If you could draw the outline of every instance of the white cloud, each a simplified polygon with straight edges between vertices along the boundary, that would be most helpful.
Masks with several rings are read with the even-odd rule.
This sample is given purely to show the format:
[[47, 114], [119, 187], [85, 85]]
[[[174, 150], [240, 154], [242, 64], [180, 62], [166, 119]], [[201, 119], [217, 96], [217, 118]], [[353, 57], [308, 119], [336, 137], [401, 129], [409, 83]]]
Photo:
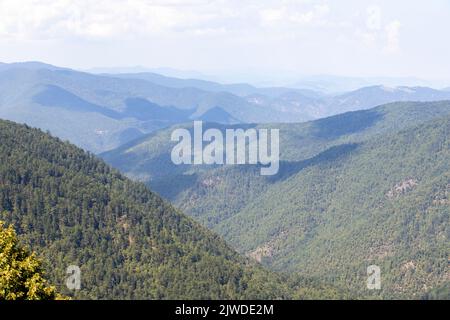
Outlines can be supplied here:
[[370, 48], [374, 48], [377, 46], [378, 34], [374, 32], [361, 31], [360, 29], [359, 29], [355, 31], [356, 36], [361, 40], [364, 45]]
[[280, 21], [286, 18], [287, 13], [285, 7], [281, 7], [283, 8], [273, 8], [265, 9], [261, 10], [260, 15], [263, 24], [271, 25], [273, 23], [277, 21]]
[[363, 30], [360, 28], [356, 29], [355, 34], [366, 47], [373, 49], [379, 46], [380, 31], [382, 28], [382, 12], [379, 6], [372, 5], [366, 8], [366, 14], [365, 27]]
[[380, 30], [382, 22], [381, 21], [381, 8], [378, 6], [371, 6], [367, 8], [367, 16], [366, 25], [369, 30]]
[[[207, 73], [211, 70], [223, 69], [227, 70], [266, 69], [278, 74], [280, 69], [287, 72], [376, 73], [390, 72], [409, 73], [413, 64], [424, 72], [444, 74], [447, 69], [450, 46], [442, 38], [442, 30], [450, 29], [450, 1], [439, 0], [426, 2], [415, 0], [399, 0], [395, 1], [373, 0], [136, 0], [0, 0], [0, 61], [37, 60], [76, 67], [87, 66], [140, 64], [150, 66], [169, 66], [184, 69], [194, 69]], [[431, 51], [434, 57], [426, 64], [420, 63]], [[433, 71], [428, 71], [428, 64], [432, 64]]]
[[299, 12], [295, 12], [290, 16], [290, 20], [302, 24], [325, 25], [327, 22], [327, 17], [330, 12], [329, 6], [325, 4], [320, 4], [322, 5], [317, 5], [311, 10], [304, 13]]
[[382, 19], [382, 9], [378, 6], [369, 6], [366, 10], [365, 28], [360, 28], [355, 31], [355, 34], [365, 46], [372, 49], [379, 48], [380, 51], [385, 54], [394, 54], [400, 52], [400, 30], [401, 24], [398, 20], [394, 20], [384, 26]]
[[385, 27], [387, 42], [383, 50], [383, 52], [389, 54], [398, 53], [400, 50], [400, 46], [399, 42], [400, 32], [401, 23], [397, 20], [394, 20]]
[[129, 0], [124, 1], [118, 0], [99, 0], [95, 1], [87, 0], [0, 0], [0, 35], [13, 38], [22, 38], [43, 39], [73, 36], [100, 38], [107, 38], [134, 35], [152, 34], [177, 30], [201, 29], [202, 25], [220, 18], [217, 12], [207, 9], [211, 1], [201, 0], [190, 0], [186, 1], [176, 0], [163, 1]]
[[286, 1], [281, 2], [273, 0], [261, 1], [217, 0], [58, 0], [0, 0], [0, 36], [16, 40], [25, 39], [40, 40], [69, 38], [74, 37], [92, 39], [109, 39], [132, 38], [168, 34], [173, 33], [199, 35], [226, 35], [233, 32], [245, 33], [246, 29], [256, 33], [259, 25], [283, 29], [300, 27], [315, 27], [329, 25], [330, 7], [324, 2], [316, 4], [306, 0]]
[[328, 22], [327, 17], [330, 12], [330, 7], [326, 4], [320, 4], [312, 7], [309, 5], [293, 3], [280, 7], [272, 8], [264, 8], [260, 13], [261, 22], [263, 26], [276, 27], [286, 27], [299, 25], [304, 26], [309, 26], [313, 27], [326, 25]]

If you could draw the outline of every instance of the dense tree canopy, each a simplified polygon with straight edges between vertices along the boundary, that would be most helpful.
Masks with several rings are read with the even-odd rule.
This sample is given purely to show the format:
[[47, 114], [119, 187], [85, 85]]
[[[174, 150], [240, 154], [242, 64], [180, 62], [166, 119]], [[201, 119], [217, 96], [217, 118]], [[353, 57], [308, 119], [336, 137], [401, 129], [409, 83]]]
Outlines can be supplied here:
[[[77, 298], [146, 299], [196, 299], [284, 298], [292, 296], [290, 290], [281, 277], [264, 270], [257, 264], [240, 256], [218, 237], [178, 211], [142, 184], [131, 181], [94, 156], [36, 129], [6, 121], [0, 121], [0, 208], [2, 219], [13, 225], [22, 241], [43, 257], [50, 281], [63, 293]], [[81, 270], [81, 290], [69, 291], [64, 285], [67, 276], [65, 272], [69, 265], [79, 266]], [[39, 267], [33, 264], [31, 268]]]
[[0, 300], [52, 300], [62, 298], [56, 292], [55, 287], [49, 286], [47, 280], [44, 279], [43, 271], [41, 263], [36, 257], [34, 253], [30, 253], [20, 245], [15, 232], [12, 226], [5, 227], [4, 222], [0, 221]]
[[[347, 113], [307, 123], [291, 124], [263, 124], [259, 127], [274, 127], [280, 129], [280, 173], [273, 177], [261, 177], [258, 168], [250, 166], [176, 166], [170, 162], [170, 129], [160, 131], [102, 155], [106, 160], [130, 176], [148, 181], [149, 185], [194, 218], [220, 234], [237, 250], [259, 260], [267, 267], [277, 271], [292, 273], [301, 278], [311, 277], [339, 288], [350, 289], [358, 297], [406, 298], [436, 297], [448, 294], [449, 271], [448, 260], [450, 229], [449, 219], [450, 165], [450, 101], [428, 103], [412, 102], [390, 104], [372, 109]], [[381, 267], [383, 276], [382, 290], [374, 292], [366, 288], [367, 266], [373, 263]]]

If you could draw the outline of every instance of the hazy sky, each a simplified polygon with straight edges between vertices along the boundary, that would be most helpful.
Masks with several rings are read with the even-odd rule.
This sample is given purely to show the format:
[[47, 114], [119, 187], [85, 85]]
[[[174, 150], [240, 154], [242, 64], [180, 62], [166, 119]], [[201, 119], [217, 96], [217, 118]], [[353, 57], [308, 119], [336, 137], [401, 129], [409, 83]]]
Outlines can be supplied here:
[[290, 0], [284, 1], [266, 0], [156, 0], [152, 1], [138, 0], [0, 0], [0, 61], [6, 62], [30, 60], [37, 60], [68, 67], [81, 68], [123, 66], [169, 67], [188, 70], [194, 70], [209, 74], [255, 73], [300, 75], [325, 74], [360, 76], [414, 76], [422, 78], [450, 78], [450, 0], [388, 0], [384, 1], [348, 0]]

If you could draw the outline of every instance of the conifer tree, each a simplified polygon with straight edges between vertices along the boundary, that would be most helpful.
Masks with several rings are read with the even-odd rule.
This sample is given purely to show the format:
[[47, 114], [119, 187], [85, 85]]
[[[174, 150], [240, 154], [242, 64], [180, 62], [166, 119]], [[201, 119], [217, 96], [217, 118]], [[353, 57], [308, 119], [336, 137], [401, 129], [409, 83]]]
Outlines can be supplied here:
[[12, 226], [6, 227], [4, 222], [0, 221], [0, 300], [51, 300], [63, 298], [55, 292], [56, 291], [54, 287], [48, 285], [47, 281], [44, 279], [43, 272], [40, 260], [36, 258], [35, 254], [31, 253], [20, 245], [15, 232]]

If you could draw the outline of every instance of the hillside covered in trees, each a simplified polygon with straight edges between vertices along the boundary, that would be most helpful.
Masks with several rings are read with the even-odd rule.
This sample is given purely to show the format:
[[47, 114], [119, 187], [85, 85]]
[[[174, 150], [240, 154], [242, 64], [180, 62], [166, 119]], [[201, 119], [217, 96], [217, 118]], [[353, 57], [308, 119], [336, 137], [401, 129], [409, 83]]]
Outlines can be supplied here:
[[[174, 166], [170, 161], [171, 144], [167, 143], [171, 130], [160, 131], [103, 155], [106, 160], [133, 178], [143, 180], [196, 219], [219, 233], [235, 248], [276, 271], [286, 272], [302, 277], [313, 277], [335, 286], [357, 292], [357, 297], [414, 298], [440, 296], [448, 292], [449, 222], [450, 203], [448, 199], [450, 178], [449, 127], [450, 102], [432, 103], [395, 103], [368, 110], [353, 112], [301, 124], [273, 124], [273, 128], [280, 128], [280, 148], [281, 154], [280, 173], [273, 177], [261, 177], [256, 166]], [[365, 286], [366, 268], [372, 264], [380, 265], [384, 281], [381, 292], [369, 292]]]
[[[51, 284], [55, 285], [59, 291], [77, 298], [197, 299], [288, 298], [292, 296], [283, 279], [264, 270], [256, 264], [240, 256], [226, 245], [221, 239], [175, 209], [143, 185], [129, 180], [103, 162], [68, 143], [52, 137], [36, 129], [6, 121], [0, 121], [0, 219], [13, 225], [23, 243], [38, 253], [42, 259]], [[82, 271], [81, 291], [70, 292], [65, 288], [66, 268], [70, 265], [78, 265]]]
[[41, 261], [36, 258], [35, 254], [29, 252], [21, 246], [14, 230], [11, 226], [5, 228], [4, 222], [0, 221], [0, 300], [47, 300], [64, 299], [56, 291], [54, 287], [49, 286], [44, 274]]

